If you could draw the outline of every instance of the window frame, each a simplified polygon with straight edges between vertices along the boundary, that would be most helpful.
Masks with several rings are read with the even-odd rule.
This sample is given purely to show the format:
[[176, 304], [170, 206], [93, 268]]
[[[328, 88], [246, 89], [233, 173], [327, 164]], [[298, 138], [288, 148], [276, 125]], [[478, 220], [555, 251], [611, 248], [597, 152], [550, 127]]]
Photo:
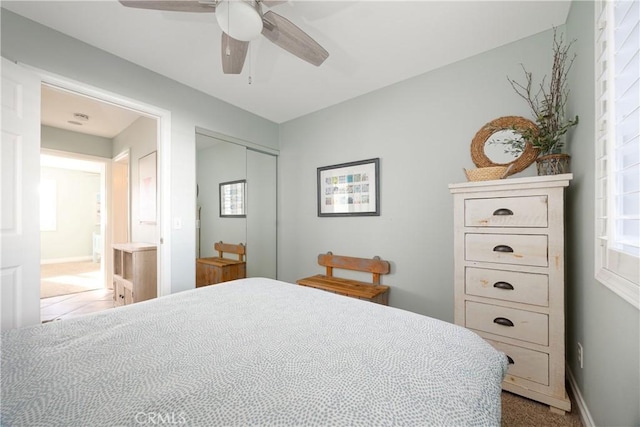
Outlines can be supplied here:
[[615, 156], [614, 109], [608, 106], [614, 105], [614, 53], [612, 48], [615, 23], [613, 1], [597, 0], [595, 11], [595, 97], [596, 109], [595, 132], [595, 226], [595, 279], [640, 311], [640, 284], [638, 279], [640, 267], [639, 257], [622, 252], [610, 247], [614, 230], [614, 203], [615, 169], [613, 165]]

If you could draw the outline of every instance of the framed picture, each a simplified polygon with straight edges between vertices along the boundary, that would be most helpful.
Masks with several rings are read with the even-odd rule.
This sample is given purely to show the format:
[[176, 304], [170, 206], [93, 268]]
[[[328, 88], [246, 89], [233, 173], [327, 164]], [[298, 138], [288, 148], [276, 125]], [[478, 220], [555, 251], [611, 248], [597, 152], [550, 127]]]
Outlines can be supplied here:
[[238, 180], [236, 181], [224, 182], [219, 184], [220, 196], [220, 217], [229, 217], [242, 218], [246, 217], [246, 180]]
[[157, 192], [157, 178], [156, 174], [157, 162], [157, 152], [155, 151], [139, 159], [139, 167], [138, 171], [139, 179], [139, 219], [140, 223], [155, 224], [156, 220]]
[[379, 158], [371, 159], [317, 168], [317, 192], [318, 216], [380, 216], [379, 175]]

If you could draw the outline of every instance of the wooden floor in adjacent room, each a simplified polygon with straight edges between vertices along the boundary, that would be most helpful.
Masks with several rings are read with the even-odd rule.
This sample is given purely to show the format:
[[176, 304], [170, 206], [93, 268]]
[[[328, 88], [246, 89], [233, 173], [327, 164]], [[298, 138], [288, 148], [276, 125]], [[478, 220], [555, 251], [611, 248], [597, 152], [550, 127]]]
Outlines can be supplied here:
[[99, 262], [84, 261], [41, 265], [41, 319], [43, 323], [55, 320], [67, 319], [111, 308], [113, 307], [113, 291], [104, 287]]
[[104, 288], [103, 281], [101, 275], [99, 262], [85, 261], [80, 262], [72, 262], [45, 264], [41, 264], [41, 287], [40, 298], [47, 298], [98, 289]]

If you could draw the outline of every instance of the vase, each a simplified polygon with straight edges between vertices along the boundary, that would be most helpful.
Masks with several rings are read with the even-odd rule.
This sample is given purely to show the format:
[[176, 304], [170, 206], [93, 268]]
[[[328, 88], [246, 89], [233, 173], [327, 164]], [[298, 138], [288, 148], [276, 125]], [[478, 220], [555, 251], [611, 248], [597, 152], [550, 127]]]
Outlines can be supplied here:
[[536, 159], [537, 172], [538, 176], [551, 175], [556, 175], [568, 173], [570, 172], [570, 156], [567, 154], [549, 154], [547, 155], [541, 156]]

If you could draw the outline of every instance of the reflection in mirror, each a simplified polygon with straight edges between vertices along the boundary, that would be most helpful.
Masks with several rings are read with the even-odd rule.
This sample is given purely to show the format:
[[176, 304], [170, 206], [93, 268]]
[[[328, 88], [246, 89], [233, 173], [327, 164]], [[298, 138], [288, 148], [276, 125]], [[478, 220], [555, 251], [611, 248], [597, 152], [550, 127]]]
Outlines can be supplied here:
[[[517, 116], [504, 116], [487, 123], [475, 134], [471, 144], [471, 156], [474, 163], [478, 168], [497, 166], [510, 166], [509, 175], [522, 171], [532, 164], [538, 154], [538, 150], [520, 136], [525, 129], [537, 134], [538, 128], [533, 122], [525, 118]], [[518, 155], [513, 155], [514, 142], [520, 141], [522, 150], [518, 150]]]
[[246, 179], [246, 147], [214, 139], [204, 135], [196, 134], [196, 138], [202, 148], [197, 153], [197, 182], [198, 188], [197, 207], [200, 221], [199, 236], [199, 250], [198, 257], [212, 257], [217, 255], [214, 246], [215, 242], [221, 241], [232, 244], [247, 243], [246, 224], [246, 217], [226, 218], [220, 216], [220, 199], [219, 195], [220, 183]]
[[[199, 226], [196, 230], [196, 258], [206, 258], [218, 256], [213, 244], [220, 241], [236, 245], [242, 242], [246, 247], [246, 276], [276, 278], [276, 205], [277, 151], [261, 147], [259, 152], [254, 147], [258, 145], [238, 140], [199, 128], [196, 134], [196, 172], [198, 193], [196, 211]], [[243, 182], [245, 214], [231, 213], [235, 217], [221, 217], [220, 192], [220, 185], [232, 181]]]
[[219, 183], [220, 192], [219, 190], [220, 200], [219, 199], [220, 206], [220, 217], [246, 217], [246, 200], [245, 196], [246, 180], [240, 180], [236, 181]]
[[492, 134], [485, 143], [484, 148], [485, 155], [494, 163], [499, 164], [504, 164], [512, 162], [520, 156], [522, 152], [515, 153], [507, 142], [521, 140], [523, 145], [524, 142], [521, 135], [513, 130], [508, 129], [506, 130], [500, 130]]

